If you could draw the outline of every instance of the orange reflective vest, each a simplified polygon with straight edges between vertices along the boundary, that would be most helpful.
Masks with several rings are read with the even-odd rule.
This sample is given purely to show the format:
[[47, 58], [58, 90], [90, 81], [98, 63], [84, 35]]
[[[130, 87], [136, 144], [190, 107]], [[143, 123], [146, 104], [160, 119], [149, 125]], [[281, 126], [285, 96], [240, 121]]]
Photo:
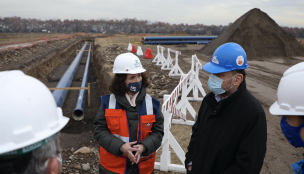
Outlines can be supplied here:
[[[102, 105], [105, 110], [105, 115], [108, 128], [111, 133], [118, 138], [125, 142], [130, 142], [129, 128], [128, 117], [125, 110], [121, 107], [119, 103], [117, 102], [114, 94], [110, 94], [101, 97], [101, 101]], [[151, 129], [158, 113], [160, 105], [160, 102], [152, 97], [146, 93], [145, 99], [140, 103], [139, 110], [139, 121], [137, 129], [137, 143], [138, 143], [148, 136], [152, 132]], [[106, 169], [113, 172], [121, 174], [126, 173], [128, 163], [128, 159], [126, 155], [116, 156], [108, 152], [102, 147], [100, 145], [100, 153], [99, 151], [100, 159], [100, 164]], [[141, 156], [141, 157], [137, 165], [138, 171], [139, 174], [145, 174], [152, 173], [154, 169], [154, 165], [156, 153], [154, 152], [147, 156]]]

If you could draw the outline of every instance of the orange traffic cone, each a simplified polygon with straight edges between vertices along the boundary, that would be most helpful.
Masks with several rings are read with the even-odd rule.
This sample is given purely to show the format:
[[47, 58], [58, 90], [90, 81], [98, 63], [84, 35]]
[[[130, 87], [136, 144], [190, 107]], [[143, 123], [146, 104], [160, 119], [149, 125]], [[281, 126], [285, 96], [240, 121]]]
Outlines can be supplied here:
[[151, 49], [149, 48], [146, 49], [145, 58], [151, 59], [152, 58], [153, 58]]
[[132, 48], [132, 53], [136, 53], [136, 49], [134, 44]]

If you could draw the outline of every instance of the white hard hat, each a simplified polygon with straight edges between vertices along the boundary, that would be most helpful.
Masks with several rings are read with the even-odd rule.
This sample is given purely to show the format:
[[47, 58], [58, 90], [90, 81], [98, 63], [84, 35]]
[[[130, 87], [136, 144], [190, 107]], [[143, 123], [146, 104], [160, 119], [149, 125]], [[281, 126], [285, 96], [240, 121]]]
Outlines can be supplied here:
[[303, 62], [293, 66], [284, 72], [283, 76], [280, 81], [277, 92], [277, 101], [271, 106], [269, 110], [271, 114], [276, 115], [297, 115], [299, 116], [304, 115], [304, 87], [303, 89], [304, 83], [304, 62]]
[[117, 56], [114, 62], [113, 69], [113, 73], [118, 74], [133, 74], [142, 73], [146, 71], [147, 70], [143, 69], [142, 65], [138, 57], [131, 53], [124, 53]]
[[33, 150], [41, 146], [51, 139], [52, 136], [60, 131], [67, 123], [69, 119], [63, 116], [61, 108], [57, 107], [53, 95], [43, 83], [33, 77], [25, 75], [22, 71], [16, 70], [12, 71], [6, 71], [0, 72], [0, 108], [1, 112], [0, 117], [1, 118], [0, 127], [1, 136], [0, 141], [0, 154], [6, 153], [13, 154], [21, 152], [25, 153]]

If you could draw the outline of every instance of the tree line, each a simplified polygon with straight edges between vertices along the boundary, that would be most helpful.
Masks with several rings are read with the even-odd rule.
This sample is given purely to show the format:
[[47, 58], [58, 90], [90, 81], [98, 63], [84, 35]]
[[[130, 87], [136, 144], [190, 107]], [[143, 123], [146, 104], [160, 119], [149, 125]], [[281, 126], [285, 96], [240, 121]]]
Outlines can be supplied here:
[[[170, 24], [166, 22], [158, 22], [160, 21], [153, 22], [146, 20], [139, 20], [135, 18], [132, 19], [128, 18], [120, 19], [122, 20], [114, 19], [81, 20], [75, 19], [71, 20], [67, 19], [63, 20], [57, 19], [43, 20], [31, 18], [23, 18], [15, 16], [13, 17], [0, 17], [0, 32], [39, 32], [46, 31], [62, 33], [76, 33], [80, 32], [91, 33], [98, 33], [102, 32], [109, 33], [121, 32], [126, 33], [151, 33], [168, 34], [172, 33], [176, 31], [183, 31], [191, 35], [220, 35], [231, 23], [227, 25], [211, 25], [197, 24], [191, 25], [183, 23], [179, 24]], [[295, 37], [304, 37], [304, 28], [298, 28], [282, 27], [284, 30]]]

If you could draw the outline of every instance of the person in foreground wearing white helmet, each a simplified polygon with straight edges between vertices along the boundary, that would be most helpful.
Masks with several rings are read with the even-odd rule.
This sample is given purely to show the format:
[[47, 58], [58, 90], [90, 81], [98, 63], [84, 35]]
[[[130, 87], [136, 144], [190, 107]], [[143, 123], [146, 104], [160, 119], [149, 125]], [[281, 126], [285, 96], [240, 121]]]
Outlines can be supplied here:
[[1, 112], [0, 117], [1, 118], [0, 127], [1, 136], [0, 143], [0, 174], [54, 174], [61, 173], [61, 168], [62, 162], [60, 145], [57, 133], [66, 125], [69, 119], [63, 116], [61, 108], [57, 107], [53, 95], [43, 83], [36, 79], [26, 75], [20, 71], [17, 70], [13, 71], [6, 71], [0, 72], [0, 108]]
[[[272, 115], [278, 115], [282, 116], [280, 125], [283, 133], [291, 145], [295, 147], [304, 147], [304, 94], [303, 90], [304, 82], [304, 62], [295, 65], [290, 68], [284, 72], [283, 76], [280, 81], [277, 92], [277, 101], [271, 106], [269, 110]], [[291, 165], [293, 169], [295, 174], [304, 174], [304, 159]]]
[[203, 66], [203, 69], [211, 74], [208, 81], [208, 86], [211, 92], [206, 95], [203, 100], [198, 115], [197, 120], [192, 128], [192, 134], [186, 155], [185, 164], [188, 173], [201, 174], [259, 174], [262, 167], [266, 151], [267, 131], [265, 113], [259, 101], [247, 91], [245, 80], [246, 74], [244, 69], [248, 68], [246, 53], [242, 47], [235, 43], [226, 43], [216, 49], [210, 61]]
[[113, 93], [101, 97], [101, 106], [97, 114], [93, 124], [94, 128], [94, 135], [100, 146], [100, 158], [99, 173], [102, 174], [124, 173], [129, 174], [135, 174], [139, 173], [146, 174], [154, 173], [155, 152], [160, 146], [164, 132], [163, 131], [164, 127], [163, 123], [164, 119], [160, 107], [160, 102], [146, 93], [146, 88], [149, 84], [145, 70], [142, 66], [139, 58], [131, 53], [124, 53], [116, 57], [113, 67], [113, 72], [115, 76], [109, 89]]

